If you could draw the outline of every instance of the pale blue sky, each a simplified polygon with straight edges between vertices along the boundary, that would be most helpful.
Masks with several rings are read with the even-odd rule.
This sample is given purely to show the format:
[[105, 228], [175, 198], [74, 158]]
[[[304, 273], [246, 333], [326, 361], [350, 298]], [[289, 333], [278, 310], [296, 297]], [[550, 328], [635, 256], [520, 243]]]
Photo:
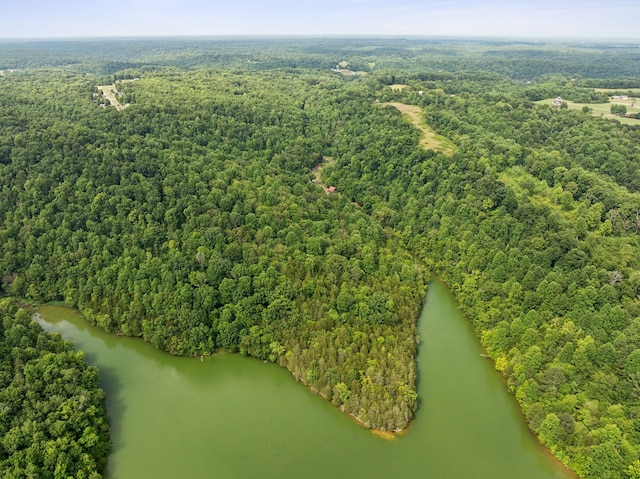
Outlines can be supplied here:
[[636, 0], [536, 0], [532, 1], [514, 0], [387, 0], [318, 0], [313, 2], [286, 0], [117, 0], [106, 2], [87, 0], [7, 0], [0, 11], [0, 38], [211, 35], [394, 35], [515, 37], [536, 38], [562, 37], [640, 39], [640, 1]]

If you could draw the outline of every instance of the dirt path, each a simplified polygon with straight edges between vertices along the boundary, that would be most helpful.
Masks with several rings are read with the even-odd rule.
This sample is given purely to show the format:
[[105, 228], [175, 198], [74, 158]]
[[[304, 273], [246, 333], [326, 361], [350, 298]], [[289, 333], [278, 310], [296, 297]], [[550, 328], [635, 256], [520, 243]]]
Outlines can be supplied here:
[[336, 161], [332, 158], [328, 157], [323, 157], [322, 161], [311, 169], [311, 173], [315, 176], [312, 182], [321, 186], [326, 193], [332, 193], [327, 186], [322, 182], [320, 178], [322, 170], [325, 166], [332, 164]]
[[[335, 163], [334, 159], [330, 157], [323, 157], [322, 161], [311, 169], [311, 173], [315, 176], [314, 177], [311, 182], [318, 185], [325, 191], [326, 194], [333, 194], [337, 195], [341, 197], [342, 193], [337, 190], [334, 186], [328, 186], [322, 182], [320, 178], [322, 170], [325, 166]], [[355, 201], [351, 200], [352, 204], [359, 208], [362, 206]]]
[[409, 119], [414, 126], [420, 130], [423, 134], [419, 144], [426, 149], [431, 149], [449, 155], [453, 153], [454, 148], [450, 141], [434, 132], [424, 121], [423, 117], [424, 113], [420, 107], [397, 102], [390, 102], [384, 104], [393, 106]]

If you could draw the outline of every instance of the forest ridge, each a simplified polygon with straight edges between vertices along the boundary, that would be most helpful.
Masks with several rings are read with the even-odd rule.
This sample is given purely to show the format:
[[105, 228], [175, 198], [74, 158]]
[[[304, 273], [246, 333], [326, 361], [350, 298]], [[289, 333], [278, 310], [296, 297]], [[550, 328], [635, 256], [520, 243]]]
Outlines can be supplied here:
[[[32, 301], [63, 301], [109, 332], [139, 336], [173, 354], [200, 355], [222, 350], [237, 351], [280, 364], [316, 392], [369, 427], [386, 431], [405, 429], [416, 410], [416, 321], [431, 273], [442, 277], [449, 285], [543, 444], [582, 478], [640, 478], [640, 352], [638, 245], [640, 129], [588, 113], [536, 103], [556, 96], [584, 104], [608, 102], [609, 93], [635, 95], [638, 64], [632, 47], [578, 46], [449, 42], [361, 40], [284, 42], [114, 41], [99, 44], [76, 42], [8, 43], [0, 55], [0, 264], [3, 294]], [[420, 147], [420, 132], [388, 103], [414, 105], [422, 110], [425, 124], [456, 147], [445, 153]], [[15, 461], [19, 448], [7, 449], [8, 439], [25, 425], [9, 414], [0, 424], [0, 461]], [[96, 86], [115, 84], [123, 110], [110, 106]], [[327, 157], [334, 159], [321, 170], [322, 184], [334, 186], [340, 194], [326, 194], [311, 171]], [[341, 61], [360, 74], [348, 76], [330, 71]], [[7, 318], [21, 314], [4, 305]]]

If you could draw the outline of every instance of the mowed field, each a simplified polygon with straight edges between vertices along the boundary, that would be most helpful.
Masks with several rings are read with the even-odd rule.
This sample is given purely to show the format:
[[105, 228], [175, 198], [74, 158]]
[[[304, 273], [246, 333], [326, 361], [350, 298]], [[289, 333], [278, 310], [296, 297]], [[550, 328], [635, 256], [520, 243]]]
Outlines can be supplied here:
[[612, 94], [615, 92], [619, 92], [623, 94], [627, 94], [634, 95], [637, 97], [640, 97], [640, 88], [634, 88], [626, 89], [622, 88], [620, 89], [594, 88], [594, 91]]
[[[612, 104], [625, 105], [627, 108], [627, 114], [640, 113], [640, 99], [632, 97], [630, 97], [626, 100], [612, 100], [608, 103], [592, 104], [565, 101], [569, 109], [578, 110], [582, 110], [585, 106], [590, 108], [592, 115], [606, 118], [615, 119], [625, 124], [634, 125], [640, 125], [640, 120], [638, 119], [622, 117], [616, 115], [612, 115], [610, 110]], [[553, 98], [540, 101], [536, 103], [551, 105], [554, 99]], [[603, 90], [607, 92], [611, 90]]]
[[[128, 107], [129, 105], [128, 103], [123, 105], [118, 101], [117, 97], [119, 93], [116, 88], [116, 84], [109, 85], [104, 85], [96, 87], [101, 91], [103, 96], [108, 99], [113, 106], [119, 111], [120, 111]], [[127, 82], [125, 83], [136, 81], [140, 78], [136, 78], [134, 79], [129, 79], [119, 80], [123, 83]]]
[[397, 102], [384, 103], [391, 106], [399, 110], [405, 118], [406, 118], [417, 128], [423, 133], [420, 144], [424, 149], [429, 149], [449, 155], [453, 154], [455, 147], [453, 143], [448, 139], [436, 133], [425, 123], [423, 110], [420, 107]]
[[126, 106], [121, 104], [116, 97], [117, 93], [115, 84], [110, 85], [106, 85], [96, 87], [102, 91], [103, 96], [108, 99], [113, 106], [119, 111], [125, 108]]

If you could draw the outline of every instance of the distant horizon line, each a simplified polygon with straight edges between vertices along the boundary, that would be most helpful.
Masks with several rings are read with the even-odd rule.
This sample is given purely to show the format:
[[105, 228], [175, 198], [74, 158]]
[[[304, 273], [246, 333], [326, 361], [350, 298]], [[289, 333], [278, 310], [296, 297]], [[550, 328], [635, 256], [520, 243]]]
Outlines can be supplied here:
[[206, 35], [138, 35], [88, 36], [59, 36], [37, 37], [0, 37], [0, 42], [6, 43], [13, 42], [87, 41], [122, 40], [231, 40], [244, 39], [248, 40], [271, 39], [331, 39], [336, 40], [345, 39], [392, 40], [445, 40], [484, 41], [544, 43], [572, 42], [609, 43], [637, 43], [640, 49], [640, 37], [613, 36], [609, 37], [599, 36], [594, 37], [574, 36], [502, 36], [480, 35], [428, 35], [404, 34], [319, 34], [230, 34]]

